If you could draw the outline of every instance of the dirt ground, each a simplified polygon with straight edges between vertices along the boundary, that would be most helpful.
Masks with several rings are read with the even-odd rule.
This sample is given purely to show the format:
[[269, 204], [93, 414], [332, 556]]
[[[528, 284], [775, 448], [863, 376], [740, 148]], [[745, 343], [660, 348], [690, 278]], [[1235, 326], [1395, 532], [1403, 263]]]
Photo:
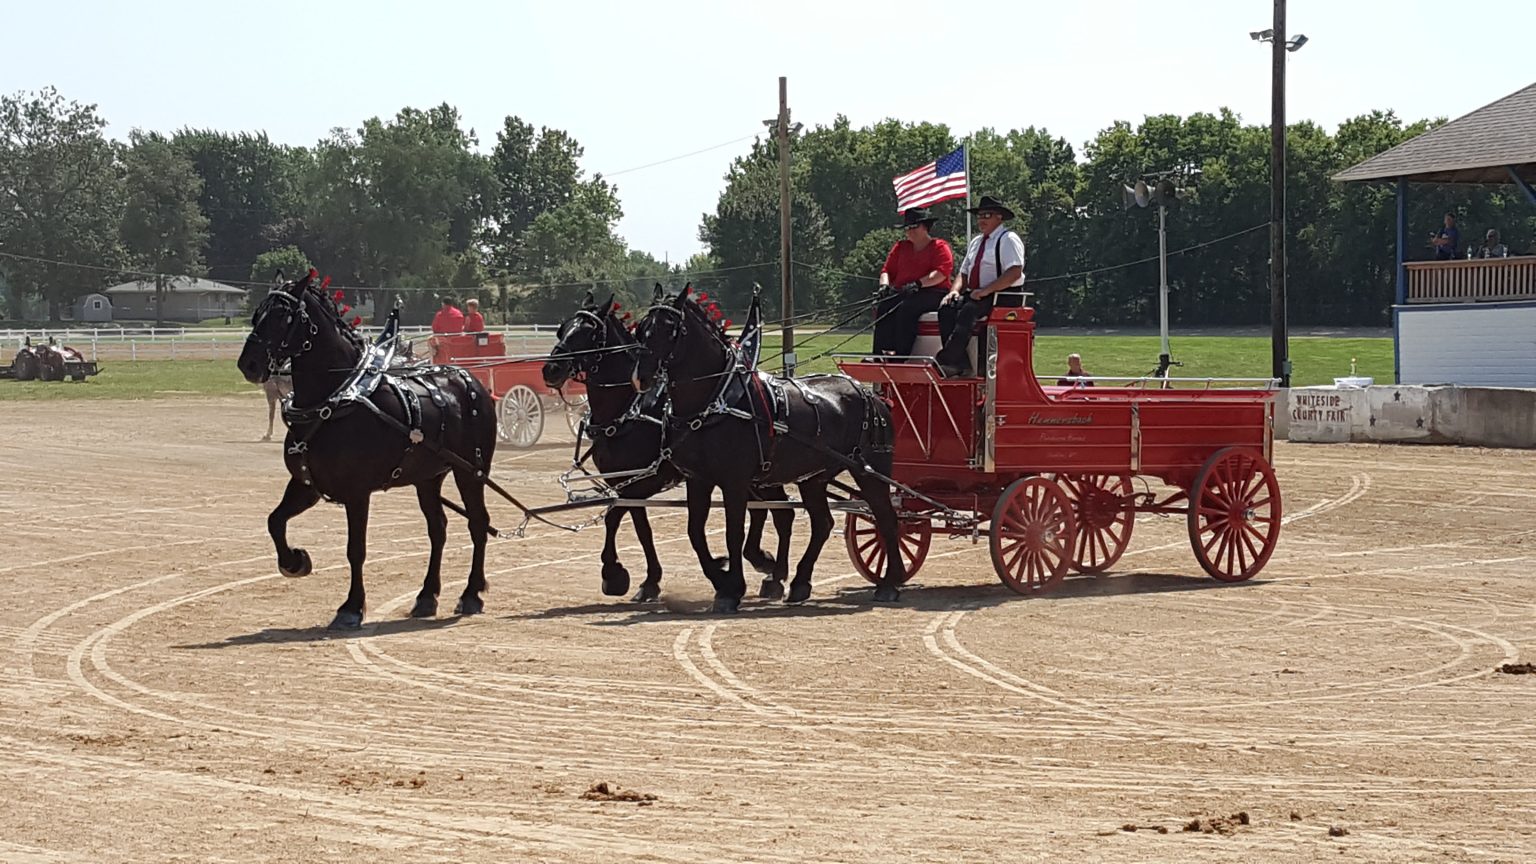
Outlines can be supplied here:
[[[1443, 448], [1278, 445], [1287, 520], [1276, 554], [1258, 580], [1228, 587], [1200, 575], [1179, 519], [1141, 520], [1117, 573], [1069, 580], [1051, 597], [1022, 599], [998, 584], [984, 546], [940, 539], [898, 607], [874, 608], [837, 535], [823, 555], [812, 602], [798, 609], [750, 599], [738, 617], [713, 616], [677, 510], [655, 514], [666, 574], [663, 605], [640, 607], [599, 594], [600, 534], [531, 527], [528, 538], [492, 541], [487, 615], [416, 622], [404, 617], [425, 568], [426, 533], [409, 489], [374, 498], [365, 629], [339, 637], [321, 629], [345, 594], [344, 518], [324, 503], [295, 521], [290, 537], [313, 553], [316, 573], [300, 580], [278, 576], [264, 521], [285, 482], [278, 443], [260, 443], [266, 406], [258, 397], [199, 401], [34, 403], [0, 410], [0, 566], [9, 598], [0, 614], [0, 861], [387, 862], [1221, 861], [1529, 861], [1536, 857], [1536, 676], [1496, 671], [1535, 659], [1536, 453]], [[562, 427], [536, 450], [499, 452], [495, 475], [531, 500], [555, 501], [571, 438]], [[452, 523], [441, 608], [450, 610], [468, 569], [467, 532]], [[637, 574], [644, 567], [626, 526], [622, 554]], [[492, 499], [496, 524], [515, 528], [516, 511]]]

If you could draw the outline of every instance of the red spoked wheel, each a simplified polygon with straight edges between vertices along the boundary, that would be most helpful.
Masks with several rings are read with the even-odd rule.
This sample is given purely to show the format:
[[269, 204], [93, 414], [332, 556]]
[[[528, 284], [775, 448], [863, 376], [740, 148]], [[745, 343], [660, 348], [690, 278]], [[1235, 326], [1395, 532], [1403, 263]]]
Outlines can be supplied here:
[[[852, 563], [857, 571], [872, 584], [879, 584], [884, 576], [886, 564], [886, 550], [873, 518], [864, 513], [850, 512], [845, 515], [845, 543]], [[911, 518], [898, 521], [898, 539], [905, 576], [901, 584], [911, 579], [925, 560], [931, 541], [931, 523], [925, 518]]]
[[1249, 579], [1262, 569], [1276, 546], [1281, 526], [1281, 495], [1273, 469], [1258, 451], [1247, 448], [1232, 447], [1220, 450], [1210, 457], [1197, 474], [1189, 494], [1188, 531], [1195, 556], [1205, 571], [1220, 581], [1237, 582]]
[[1037, 476], [1016, 480], [1007, 487], [994, 508], [989, 536], [989, 544], [994, 567], [1002, 582], [1017, 593], [1028, 595], [1042, 594], [1058, 585], [1064, 577], [1071, 560], [1076, 528], [1072, 502], [1059, 484], [1052, 480]]
[[1131, 477], [1093, 473], [1089, 475], [1061, 475], [1055, 478], [1073, 505], [1077, 530], [1070, 565], [1075, 572], [1093, 574], [1102, 573], [1115, 564], [1126, 550], [1134, 525], [1134, 512], [1128, 502], [1132, 493]]

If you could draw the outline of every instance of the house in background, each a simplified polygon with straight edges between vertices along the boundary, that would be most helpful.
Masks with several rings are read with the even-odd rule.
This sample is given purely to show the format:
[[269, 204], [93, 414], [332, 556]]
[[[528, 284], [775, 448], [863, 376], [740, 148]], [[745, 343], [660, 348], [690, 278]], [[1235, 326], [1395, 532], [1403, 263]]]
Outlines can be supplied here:
[[169, 284], [165, 295], [163, 315], [158, 315], [156, 307], [156, 287], [154, 282], [142, 280], [122, 284], [106, 289], [103, 293], [110, 298], [113, 318], [117, 320], [154, 320], [161, 318], [166, 321], [193, 322], [224, 317], [236, 317], [244, 314], [246, 290], [201, 278], [175, 277]]
[[103, 294], [97, 293], [91, 293], [78, 298], [73, 305], [72, 312], [73, 320], [80, 323], [107, 323], [113, 321], [113, 306], [110, 298]]

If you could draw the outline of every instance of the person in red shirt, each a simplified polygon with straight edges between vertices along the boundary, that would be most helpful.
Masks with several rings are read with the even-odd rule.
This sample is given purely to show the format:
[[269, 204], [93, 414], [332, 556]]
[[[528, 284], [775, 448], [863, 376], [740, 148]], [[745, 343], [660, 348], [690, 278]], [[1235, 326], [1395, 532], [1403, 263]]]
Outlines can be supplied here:
[[432, 332], [440, 334], [449, 334], [465, 332], [465, 318], [463, 313], [455, 306], [452, 297], [442, 297], [442, 306], [435, 315], [432, 324]]
[[471, 298], [466, 301], [466, 312], [464, 318], [463, 331], [467, 333], [484, 331], [485, 327], [483, 317], [479, 310], [479, 304], [477, 299]]
[[879, 275], [879, 281], [883, 295], [877, 304], [872, 353], [878, 356], [911, 356], [917, 334], [919, 318], [925, 313], [937, 311], [946, 296], [954, 264], [953, 250], [945, 240], [930, 236], [936, 220], [927, 208], [911, 208], [903, 214], [904, 239], [894, 244]]

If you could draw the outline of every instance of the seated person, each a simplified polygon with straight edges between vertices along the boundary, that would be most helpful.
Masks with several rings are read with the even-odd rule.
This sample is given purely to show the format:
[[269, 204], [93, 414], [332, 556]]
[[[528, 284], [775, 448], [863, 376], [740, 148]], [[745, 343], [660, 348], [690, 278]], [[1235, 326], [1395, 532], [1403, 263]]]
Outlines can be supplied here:
[[480, 332], [485, 330], [484, 319], [479, 310], [479, 304], [477, 299], [471, 298], [466, 301], [466, 312], [464, 316], [463, 333]]
[[879, 283], [884, 295], [876, 305], [872, 354], [879, 356], [910, 357], [917, 337], [919, 319], [925, 313], [937, 311], [945, 298], [954, 263], [952, 249], [945, 240], [932, 237], [930, 232], [936, 221], [927, 208], [910, 208], [903, 215], [904, 238], [893, 245], [879, 275]]
[[1079, 354], [1073, 353], [1068, 356], [1068, 362], [1069, 368], [1066, 376], [1058, 380], [1058, 386], [1095, 386], [1092, 377], [1083, 368]]
[[1474, 252], [1472, 257], [1483, 259], [1508, 257], [1508, 251], [1506, 246], [1500, 242], [1500, 236], [1498, 230], [1491, 227], [1486, 233], [1484, 243]]
[[435, 315], [432, 322], [432, 331], [437, 334], [451, 334], [464, 332], [465, 317], [461, 311], [455, 306], [452, 298], [445, 296], [442, 300], [442, 306]]
[[964, 377], [971, 374], [967, 350], [976, 323], [989, 314], [995, 303], [1006, 306], [1022, 305], [1023, 295], [1018, 291], [1024, 284], [1025, 247], [1018, 234], [1004, 226], [1004, 222], [1014, 218], [1014, 212], [994, 197], [983, 195], [978, 206], [967, 211], [976, 214], [979, 234], [971, 240], [963, 263], [939, 312], [940, 333], [943, 345], [936, 357], [941, 372], [947, 377]]
[[433, 335], [429, 338], [428, 343], [434, 362], [445, 362], [438, 358], [439, 348], [442, 343], [440, 336], [464, 332], [464, 314], [455, 306], [452, 297], [444, 296], [442, 300], [442, 306], [434, 316], [431, 327]]

